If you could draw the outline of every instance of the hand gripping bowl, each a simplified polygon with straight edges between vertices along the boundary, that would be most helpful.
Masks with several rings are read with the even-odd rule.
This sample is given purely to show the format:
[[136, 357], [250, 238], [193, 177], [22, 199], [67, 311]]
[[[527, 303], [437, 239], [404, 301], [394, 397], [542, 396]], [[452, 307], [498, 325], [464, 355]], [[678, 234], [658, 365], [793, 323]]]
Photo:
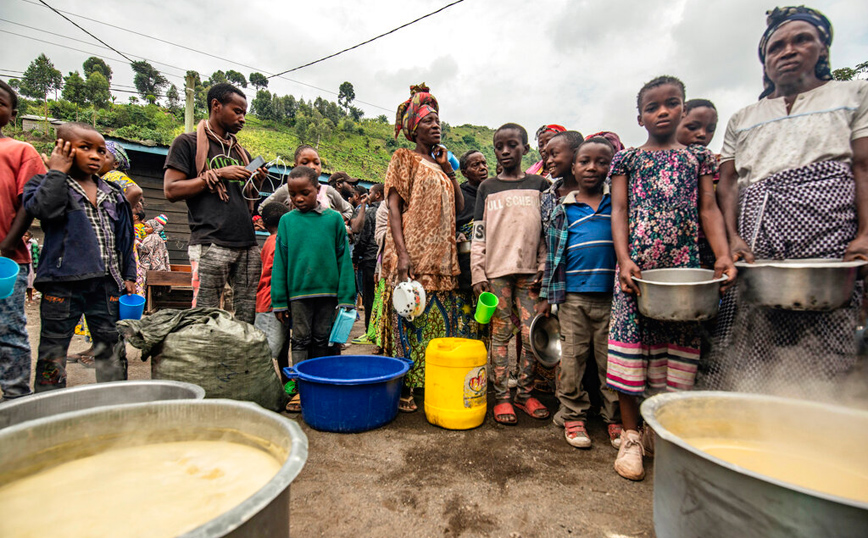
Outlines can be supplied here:
[[827, 311], [836, 309], [849, 302], [859, 270], [868, 262], [860, 260], [847, 262], [831, 259], [794, 259], [792, 260], [758, 260], [753, 263], [739, 262], [735, 264], [739, 272], [738, 286], [740, 295], [745, 301], [755, 305], [788, 310], [805, 311]]
[[554, 311], [547, 317], [541, 314], [536, 315], [531, 324], [530, 331], [530, 340], [532, 352], [538, 361], [544, 366], [549, 368], [553, 367], [559, 363], [561, 358], [561, 348], [559, 319]]
[[868, 438], [868, 411], [791, 399], [751, 394], [694, 391], [657, 395], [643, 402], [640, 410], [645, 421], [656, 433], [654, 452], [654, 525], [657, 536], [671, 538], [726, 536], [763, 538], [864, 537], [868, 528], [868, 460], [864, 451]]
[[[232, 508], [180, 534], [182, 538], [250, 537], [263, 538], [285, 538], [289, 536], [290, 485], [306, 463], [308, 448], [307, 438], [295, 422], [248, 402], [215, 399], [211, 400], [181, 400], [131, 404], [89, 409], [31, 421], [0, 430], [0, 490], [17, 482], [69, 463], [81, 462], [92, 456], [106, 455], [116, 450], [124, 450], [185, 441], [214, 441], [240, 445], [273, 458], [276, 473], [251, 495]], [[183, 511], [186, 501], [167, 507], [159, 495], [148, 496], [146, 488], [153, 480], [149, 477], [135, 483], [127, 495], [118, 495], [118, 504], [128, 509], [115, 508], [117, 517], [112, 516], [112, 507], [104, 505], [92, 507], [109, 518], [121, 521], [114, 536], [122, 536], [133, 530], [122, 528], [127, 520], [149, 518], [155, 526], [166, 511]], [[73, 519], [90, 509], [78, 507], [72, 510], [60, 511], [52, 509], [35, 517], [25, 516], [30, 527], [60, 518], [58, 526], [45, 528], [41, 535], [55, 535], [61, 527], [66, 532]], [[34, 491], [44, 503], [88, 503], [87, 492], [95, 490], [95, 484], [85, 481], [80, 494], [68, 493], [62, 501], [53, 498], [59, 495], [52, 483], [49, 492]], [[207, 503], [193, 495], [188, 501], [196, 510]], [[135, 461], [128, 461], [125, 466], [135, 470]], [[232, 465], [224, 460], [223, 464], [230, 470]], [[160, 482], [158, 473], [154, 473], [156, 483]]]
[[642, 271], [642, 278], [633, 278], [641, 292], [637, 299], [640, 314], [650, 318], [666, 321], [701, 321], [713, 318], [717, 315], [720, 301], [720, 285], [728, 278], [724, 276], [714, 279], [714, 270], [689, 268], [668, 268]]

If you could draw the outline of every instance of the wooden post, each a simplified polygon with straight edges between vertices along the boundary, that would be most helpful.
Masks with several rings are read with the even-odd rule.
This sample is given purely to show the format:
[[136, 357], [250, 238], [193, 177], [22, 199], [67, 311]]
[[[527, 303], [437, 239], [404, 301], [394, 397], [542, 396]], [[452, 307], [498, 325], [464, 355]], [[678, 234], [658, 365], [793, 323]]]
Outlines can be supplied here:
[[194, 87], [195, 83], [195, 76], [188, 75], [185, 80], [186, 84], [185, 89], [185, 132], [192, 132], [194, 129], [194, 107], [195, 91]]

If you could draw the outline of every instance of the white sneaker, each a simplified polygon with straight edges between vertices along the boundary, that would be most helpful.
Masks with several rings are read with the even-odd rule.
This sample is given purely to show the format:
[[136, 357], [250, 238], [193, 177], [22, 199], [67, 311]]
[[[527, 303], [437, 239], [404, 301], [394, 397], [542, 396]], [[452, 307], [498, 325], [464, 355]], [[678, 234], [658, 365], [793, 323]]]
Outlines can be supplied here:
[[564, 425], [565, 433], [565, 438], [568, 444], [577, 448], [591, 448], [592, 442], [586, 431], [584, 421], [565, 421]]
[[622, 425], [619, 423], [608, 424], [608, 432], [610, 439], [610, 443], [616, 450], [620, 448], [621, 443]]
[[618, 454], [614, 464], [614, 468], [619, 475], [627, 479], [638, 481], [644, 479], [645, 473], [642, 459], [644, 452], [640, 433], [635, 430], [623, 430], [621, 437], [621, 443]]

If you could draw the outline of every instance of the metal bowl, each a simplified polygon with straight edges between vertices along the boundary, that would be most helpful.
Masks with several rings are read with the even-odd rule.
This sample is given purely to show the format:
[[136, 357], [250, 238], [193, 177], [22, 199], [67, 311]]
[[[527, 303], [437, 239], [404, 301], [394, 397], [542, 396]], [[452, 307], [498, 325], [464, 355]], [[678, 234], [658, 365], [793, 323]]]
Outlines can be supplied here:
[[726, 276], [714, 279], [714, 270], [691, 268], [669, 268], [642, 271], [642, 278], [633, 278], [641, 292], [637, 299], [639, 311], [643, 316], [664, 321], [701, 321], [713, 318], [717, 315], [720, 301], [720, 284], [726, 280]]
[[[14, 480], [66, 462], [90, 456], [116, 446], [132, 446], [163, 442], [194, 440], [218, 440], [246, 444], [268, 452], [283, 464], [276, 475], [258, 491], [235, 507], [181, 536], [185, 538], [288, 538], [290, 526], [290, 484], [301, 471], [308, 457], [308, 441], [298, 424], [276, 413], [268, 411], [253, 403], [215, 399], [211, 400], [180, 400], [130, 404], [88, 409], [30, 421], [0, 430], [0, 487]], [[117, 536], [125, 535], [128, 529], [118, 529]], [[82, 492], [97, 485], [85, 483]], [[153, 499], [142, 499], [142, 503], [160, 502]]]
[[0, 406], [0, 429], [31, 420], [92, 408], [166, 400], [201, 399], [205, 397], [205, 390], [196, 384], [166, 380], [139, 380], [137, 381], [122, 381], [92, 384], [40, 393], [11, 400]]
[[560, 328], [558, 316], [552, 313], [547, 317], [543, 315], [537, 315], [532, 321], [530, 329], [530, 340], [532, 352], [536, 358], [542, 365], [551, 368], [560, 363], [561, 353]]
[[[864, 449], [868, 424], [868, 411], [762, 395], [719, 392], [690, 391], [658, 395], [644, 401], [640, 409], [645, 422], [655, 430], [653, 499], [656, 536], [672, 538], [710, 536], [729, 536], [767, 538], [864, 537], [868, 528], [868, 502], [822, 492], [745, 468], [714, 456], [688, 443], [685, 437], [774, 442], [781, 439], [800, 447], [807, 453], [803, 466], [810, 468], [812, 459], [839, 465], [843, 476], [849, 473], [857, 476], [865, 457]], [[839, 442], [842, 431], [848, 431], [849, 442]]]
[[868, 263], [861, 260], [847, 262], [830, 259], [797, 259], [795, 260], [758, 260], [753, 263], [739, 262], [735, 264], [739, 272], [739, 288], [742, 299], [751, 304], [780, 309], [802, 311], [827, 311], [837, 309], [849, 301], [860, 268]]

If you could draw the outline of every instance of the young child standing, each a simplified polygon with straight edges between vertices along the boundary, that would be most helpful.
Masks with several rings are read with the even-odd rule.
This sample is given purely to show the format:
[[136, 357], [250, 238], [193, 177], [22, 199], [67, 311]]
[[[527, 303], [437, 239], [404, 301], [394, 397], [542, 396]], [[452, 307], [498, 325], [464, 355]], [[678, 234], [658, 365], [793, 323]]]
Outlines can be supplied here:
[[[553, 211], [547, 231], [547, 260], [537, 312], [548, 315], [551, 304], [559, 305], [558, 315], [562, 340], [562, 350], [557, 379], [557, 393], [559, 408], [552, 422], [564, 428], [567, 443], [578, 448], [588, 448], [592, 445], [585, 426], [591, 398], [581, 385], [587, 361], [591, 356], [595, 358], [600, 379], [602, 403], [601, 414], [607, 424], [611, 443], [618, 449], [622, 429], [619, 420], [618, 398], [612, 389], [606, 389], [606, 368], [608, 353], [608, 333], [616, 262], [611, 229], [611, 198], [602, 191], [615, 151], [610, 142], [602, 137], [591, 138], [581, 143], [575, 152], [563, 152], [559, 142], [563, 135], [556, 135], [547, 146], [550, 166], [553, 176], [563, 178], [565, 187], [570, 189]], [[575, 156], [567, 162], [564, 155]]]
[[88, 124], [68, 123], [58, 128], [58, 140], [48, 160], [49, 173], [32, 178], [24, 187], [24, 208], [40, 221], [45, 234], [42, 258], [34, 284], [43, 293], [40, 310], [42, 324], [36, 369], [35, 391], [43, 391], [66, 387], [66, 356], [75, 325], [84, 313], [93, 339], [97, 382], [126, 379], [126, 362], [123, 342], [119, 337], [115, 324], [118, 320], [118, 300], [121, 293], [135, 293], [136, 266], [133, 256], [133, 230], [131, 209], [120, 187], [102, 180], [97, 174], [104, 161], [106, 150], [104, 138]]
[[275, 248], [271, 295], [273, 311], [280, 323], [288, 323], [291, 314], [293, 326], [291, 341], [293, 365], [310, 358], [325, 356], [331, 352], [328, 340], [338, 307], [353, 308], [356, 294], [355, 282], [344, 220], [338, 212], [323, 207], [317, 196], [319, 186], [317, 172], [308, 166], [298, 166], [290, 172], [287, 183], [290, 197], [295, 210], [282, 216], [279, 222]]
[[28, 267], [27, 289], [26, 290], [28, 304], [33, 302], [33, 286], [35, 278], [35, 271], [38, 266], [39, 256], [40, 250], [38, 242], [32, 235], [31, 231], [29, 230], [24, 233], [23, 240], [27, 247], [31, 257], [31, 261]]
[[26, 182], [35, 175], [45, 173], [45, 168], [37, 151], [29, 144], [6, 137], [1, 131], [18, 113], [18, 96], [7, 83], [0, 81], [0, 253], [18, 264], [19, 272], [12, 295], [0, 301], [0, 400], [14, 398], [30, 394], [30, 375], [31, 353], [26, 325], [25, 306], [25, 292], [28, 282], [28, 264], [31, 257], [22, 238], [33, 218], [23, 210], [22, 195]]
[[545, 252], [540, 215], [540, 193], [547, 189], [548, 183], [543, 177], [524, 173], [521, 168], [522, 157], [529, 151], [527, 132], [522, 126], [508, 122], [494, 133], [495, 154], [502, 171], [481, 184], [477, 193], [471, 248], [471, 273], [474, 293], [478, 295], [487, 290], [498, 296], [499, 303], [491, 323], [491, 358], [493, 365], [496, 404], [493, 411], [495, 421], [514, 425], [517, 421], [508, 385], [508, 344], [513, 334], [511, 315], [514, 308], [519, 312], [523, 345], [519, 358], [519, 373], [514, 405], [536, 419], [546, 419], [550, 413], [539, 400], [531, 396], [534, 359], [530, 347], [530, 325], [545, 264]]
[[646, 129], [649, 137], [643, 146], [622, 151], [615, 156], [610, 171], [612, 182], [612, 233], [618, 265], [618, 281], [614, 293], [608, 351], [607, 380], [609, 386], [618, 391], [624, 431], [614, 468], [621, 476], [633, 480], [644, 478], [642, 437], [639, 432], [639, 397], [664, 390], [688, 390], [694, 384], [700, 353], [699, 322], [665, 322], [646, 318], [639, 313], [635, 295], [639, 291], [633, 279], [647, 269], [681, 267], [699, 267], [698, 232], [701, 222], [716, 257], [715, 276], [727, 275], [731, 284], [737, 273], [730, 255], [721, 213], [715, 200], [712, 178], [718, 167], [710, 150], [697, 145], [684, 146], [676, 141], [676, 131], [683, 115], [684, 84], [676, 78], [663, 75], [647, 83], [638, 94], [639, 125]]

